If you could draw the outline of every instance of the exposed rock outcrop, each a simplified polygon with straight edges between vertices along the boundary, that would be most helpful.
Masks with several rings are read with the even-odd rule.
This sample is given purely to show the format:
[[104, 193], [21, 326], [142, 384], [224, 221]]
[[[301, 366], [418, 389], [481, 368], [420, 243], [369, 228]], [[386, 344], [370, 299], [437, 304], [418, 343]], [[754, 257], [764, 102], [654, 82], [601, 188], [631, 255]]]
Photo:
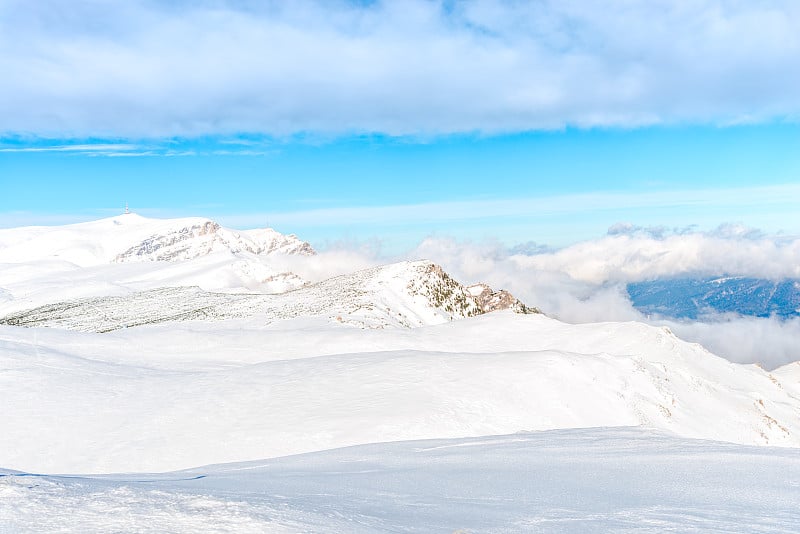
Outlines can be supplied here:
[[488, 313], [503, 310], [511, 310], [516, 313], [527, 314], [538, 314], [542, 312], [537, 308], [528, 306], [515, 297], [509, 292], [505, 290], [494, 291], [490, 286], [481, 283], [468, 286], [466, 290], [475, 302], [481, 313]]
[[228, 294], [209, 292], [196, 287], [175, 287], [136, 292], [127, 295], [78, 299], [50, 304], [12, 314], [0, 319], [0, 324], [19, 326], [43, 326], [85, 331], [105, 332], [121, 328], [183, 320], [218, 320], [261, 316], [266, 321], [304, 317], [327, 317], [338, 322], [364, 328], [411, 327], [437, 324], [503, 309], [510, 309], [519, 313], [538, 313], [535, 309], [527, 307], [507, 292], [495, 292], [483, 285], [466, 288], [453, 279], [439, 266], [427, 261], [393, 263], [340, 276], [280, 294]]
[[114, 261], [118, 263], [137, 261], [172, 261], [192, 259], [219, 250], [228, 250], [234, 253], [245, 252], [256, 254], [270, 254], [275, 253], [309, 255], [316, 254], [311, 245], [292, 234], [285, 235], [269, 228], [237, 232], [222, 227], [211, 220], [184, 227], [162, 234], [155, 234], [148, 237], [117, 255]]

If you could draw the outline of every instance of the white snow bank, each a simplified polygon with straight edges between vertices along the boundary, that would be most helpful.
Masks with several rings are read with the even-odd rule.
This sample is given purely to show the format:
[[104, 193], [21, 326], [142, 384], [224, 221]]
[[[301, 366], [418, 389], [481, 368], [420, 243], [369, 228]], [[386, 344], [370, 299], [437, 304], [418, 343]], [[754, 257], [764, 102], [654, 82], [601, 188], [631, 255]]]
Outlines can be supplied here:
[[800, 450], [771, 449], [680, 439], [649, 431], [630, 429], [585, 429], [461, 439], [375, 444], [242, 464], [220, 465], [161, 475], [123, 475], [69, 478], [49, 476], [28, 476], [0, 471], [0, 525], [12, 532], [29, 532], [232, 531], [241, 532], [624, 532], [743, 532], [764, 533], [795, 532], [800, 520], [797, 504], [800, 500]]
[[796, 390], [760, 368], [729, 363], [660, 329], [636, 323], [570, 325], [542, 317], [501, 313], [430, 327], [396, 332], [360, 330], [311, 321], [285, 322], [265, 328], [247, 322], [193, 323], [183, 328], [148, 327], [104, 335], [37, 329], [0, 328], [0, 427], [0, 465], [33, 471], [64, 472], [159, 471], [212, 463], [264, 458], [364, 443], [438, 437], [460, 437], [561, 428], [632, 425], [657, 427], [685, 436], [752, 444], [800, 446], [800, 402]]

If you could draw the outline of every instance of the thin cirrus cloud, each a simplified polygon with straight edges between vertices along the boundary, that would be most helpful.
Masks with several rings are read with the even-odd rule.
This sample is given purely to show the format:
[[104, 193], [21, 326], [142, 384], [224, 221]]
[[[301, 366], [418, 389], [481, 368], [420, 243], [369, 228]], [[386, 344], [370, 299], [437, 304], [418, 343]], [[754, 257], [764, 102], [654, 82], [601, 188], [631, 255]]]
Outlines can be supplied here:
[[128, 144], [111, 144], [100, 143], [96, 144], [81, 144], [65, 145], [25, 147], [6, 147], [0, 148], [0, 152], [105, 152], [138, 150], [139, 146]]
[[485, 219], [512, 218], [536, 219], [561, 214], [618, 213], [622, 210], [669, 210], [687, 209], [694, 214], [699, 209], [709, 210], [722, 207], [726, 209], [758, 205], [761, 210], [792, 210], [800, 200], [800, 185], [794, 184], [781, 185], [649, 192], [594, 192], [511, 199], [487, 199], [422, 203], [401, 205], [340, 207], [283, 212], [232, 215], [220, 217], [224, 223], [236, 227], [247, 227], [260, 224], [267, 220], [276, 225], [292, 228], [335, 223], [341, 225], [365, 225], [388, 226], [413, 223], [430, 223]]
[[0, 70], [6, 74], [0, 88], [0, 131], [63, 138], [96, 136], [141, 138], [258, 132], [277, 136], [309, 131], [336, 135], [367, 131], [398, 135], [432, 135], [462, 132], [498, 132], [595, 126], [632, 127], [655, 124], [692, 123], [726, 124], [799, 119], [800, 105], [800, 5], [793, 1], [741, 2], [713, 0], [591, 3], [587, 2], [420, 1], [394, 2], [262, 2], [211, 1], [192, 3], [141, 0], [122, 3], [3, 0], [0, 4]]

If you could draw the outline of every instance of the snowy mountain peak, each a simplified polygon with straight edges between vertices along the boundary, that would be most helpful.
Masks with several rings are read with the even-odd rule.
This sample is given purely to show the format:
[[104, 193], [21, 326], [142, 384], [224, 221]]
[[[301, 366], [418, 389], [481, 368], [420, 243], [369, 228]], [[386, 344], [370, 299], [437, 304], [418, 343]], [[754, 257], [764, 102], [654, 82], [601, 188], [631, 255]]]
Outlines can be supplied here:
[[0, 230], [0, 263], [19, 263], [46, 260], [63, 260], [82, 267], [106, 264], [142, 261], [176, 261], [196, 258], [216, 251], [245, 252], [260, 255], [275, 253], [309, 255], [315, 254], [312, 246], [293, 235], [285, 235], [271, 229], [239, 231], [225, 228], [210, 219], [200, 218], [158, 219], [146, 218], [133, 212], [91, 222], [49, 227], [28, 227]]
[[145, 261], [171, 261], [191, 259], [220, 250], [227, 250], [234, 253], [247, 252], [254, 254], [268, 254], [275, 253], [309, 255], [316, 254], [310, 244], [299, 239], [294, 235], [284, 235], [270, 228], [245, 231], [237, 231], [224, 228], [214, 221], [206, 220], [149, 236], [114, 257], [114, 262]]
[[[118, 296], [107, 296], [77, 299], [50, 304], [12, 313], [0, 319], [0, 324], [16, 326], [46, 326], [76, 330], [102, 332], [141, 325], [190, 320], [213, 320], [260, 317], [266, 322], [299, 317], [324, 317], [340, 323], [366, 328], [411, 327], [439, 324], [506, 308], [488, 306], [485, 300], [479, 301], [465, 288], [453, 279], [439, 266], [428, 261], [405, 261], [338, 276], [282, 294], [228, 294], [209, 292], [196, 287], [161, 288]], [[514, 305], [507, 307], [522, 314], [535, 312], [504, 292]]]

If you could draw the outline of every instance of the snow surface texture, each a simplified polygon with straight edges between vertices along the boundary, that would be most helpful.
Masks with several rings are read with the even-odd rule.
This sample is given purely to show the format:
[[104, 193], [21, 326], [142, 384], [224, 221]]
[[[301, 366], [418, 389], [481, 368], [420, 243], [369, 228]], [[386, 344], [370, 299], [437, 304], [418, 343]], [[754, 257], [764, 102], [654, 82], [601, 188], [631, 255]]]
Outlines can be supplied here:
[[219, 465], [160, 475], [123, 475], [88, 477], [33, 476], [0, 470], [0, 532], [128, 532], [135, 531], [184, 532], [533, 532], [734, 532], [763, 533], [795, 532], [800, 520], [800, 450], [770, 449], [680, 439], [651, 431], [618, 428], [555, 431], [475, 438], [375, 444], [242, 464]]
[[465, 437], [562, 428], [641, 425], [667, 430], [683, 436], [762, 445], [800, 446], [800, 403], [794, 374], [729, 363], [658, 328], [635, 323], [568, 325], [540, 315], [521, 315], [506, 311], [439, 325], [410, 329], [360, 330], [321, 319], [282, 320], [265, 327], [259, 320], [172, 323], [97, 334], [38, 328], [0, 327], [0, 428], [0, 466], [37, 472], [80, 473], [166, 471], [213, 463], [261, 459], [358, 444], [413, 439]]

